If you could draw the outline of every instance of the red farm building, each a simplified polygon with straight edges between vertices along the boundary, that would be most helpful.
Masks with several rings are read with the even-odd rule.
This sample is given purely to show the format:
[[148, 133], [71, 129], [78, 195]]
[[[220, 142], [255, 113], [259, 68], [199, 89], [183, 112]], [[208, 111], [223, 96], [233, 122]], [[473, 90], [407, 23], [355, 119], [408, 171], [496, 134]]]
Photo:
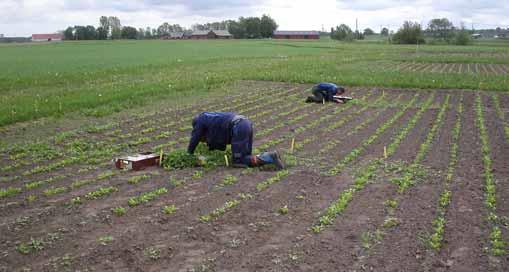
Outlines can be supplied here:
[[32, 41], [37, 42], [42, 42], [47, 41], [45, 42], [52, 41], [62, 41], [63, 39], [63, 35], [58, 33], [54, 34], [32, 34]]
[[228, 31], [224, 30], [211, 30], [209, 31], [195, 31], [191, 34], [190, 39], [230, 39], [233, 37], [232, 36]]
[[273, 38], [276, 39], [319, 39], [321, 34], [317, 31], [275, 31], [273, 34]]

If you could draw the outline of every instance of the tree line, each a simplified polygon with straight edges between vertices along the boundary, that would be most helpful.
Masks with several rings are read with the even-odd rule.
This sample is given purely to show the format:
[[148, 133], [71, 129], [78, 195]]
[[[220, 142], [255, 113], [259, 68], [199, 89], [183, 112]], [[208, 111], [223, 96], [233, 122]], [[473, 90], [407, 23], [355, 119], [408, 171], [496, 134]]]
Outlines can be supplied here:
[[101, 16], [99, 19], [99, 25], [97, 28], [91, 25], [83, 26], [78, 25], [67, 27], [63, 32], [64, 40], [80, 40], [135, 39], [157, 39], [165, 37], [176, 32], [190, 34], [194, 31], [223, 30], [227, 30], [232, 34], [234, 38], [267, 38], [271, 37], [278, 26], [275, 20], [266, 14], [261, 17], [241, 17], [237, 20], [230, 20], [201, 24], [194, 24], [191, 29], [187, 29], [177, 24], [170, 24], [165, 22], [156, 28], [137, 28], [130, 26], [122, 26], [119, 18], [114, 16]]
[[[390, 42], [400, 44], [405, 44], [440, 43], [463, 45], [469, 44], [471, 40], [470, 32], [463, 27], [465, 26], [456, 27], [446, 18], [436, 18], [429, 21], [426, 29], [423, 29], [419, 23], [415, 22], [407, 21], [398, 29], [396, 33], [390, 32], [388, 28], [382, 28], [380, 34], [380, 35], [388, 37]], [[377, 34], [372, 30], [367, 27], [362, 33], [358, 31], [352, 31], [350, 27], [344, 24], [342, 24], [334, 28], [331, 29], [331, 38], [333, 39], [345, 41], [362, 40], [365, 36]]]

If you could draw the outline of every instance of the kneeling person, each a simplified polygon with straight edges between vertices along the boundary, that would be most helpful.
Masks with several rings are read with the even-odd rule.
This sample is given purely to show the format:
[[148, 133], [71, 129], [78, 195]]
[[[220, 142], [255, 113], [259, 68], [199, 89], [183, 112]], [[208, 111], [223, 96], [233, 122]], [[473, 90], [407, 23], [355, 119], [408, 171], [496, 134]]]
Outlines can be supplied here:
[[233, 159], [233, 165], [237, 167], [255, 167], [269, 164], [273, 164], [279, 169], [285, 168], [277, 152], [265, 152], [255, 156], [252, 155], [253, 132], [252, 122], [244, 116], [229, 112], [203, 112], [194, 118], [192, 124], [193, 128], [188, 148], [188, 153], [193, 154], [199, 142], [206, 142], [210, 150], [226, 150], [226, 145], [231, 144]]
[[317, 103], [321, 103], [325, 101], [329, 102], [344, 103], [343, 99], [336, 98], [333, 96], [338, 96], [343, 94], [346, 90], [344, 88], [333, 83], [324, 83], [324, 82], [316, 85], [312, 88], [312, 92], [313, 96], [309, 96], [306, 100], [307, 103], [311, 103], [313, 102]]

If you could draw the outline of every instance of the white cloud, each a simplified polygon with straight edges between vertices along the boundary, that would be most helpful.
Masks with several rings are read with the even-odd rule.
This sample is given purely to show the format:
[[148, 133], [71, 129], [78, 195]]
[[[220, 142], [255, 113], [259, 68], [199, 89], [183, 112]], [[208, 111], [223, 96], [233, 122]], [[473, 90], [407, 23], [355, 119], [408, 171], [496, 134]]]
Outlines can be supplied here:
[[0, 32], [9, 36], [27, 36], [33, 33], [52, 32], [64, 29], [70, 25], [98, 25], [98, 20], [101, 15], [116, 16], [120, 18], [123, 25], [131, 25], [137, 27], [156, 27], [164, 22], [177, 23], [189, 27], [194, 23], [204, 23], [218, 20], [235, 19], [241, 16], [260, 16], [265, 13], [275, 18], [282, 30], [318, 30], [322, 28], [329, 29], [333, 26], [344, 23], [354, 28], [356, 18], [359, 22], [359, 30], [368, 27], [378, 30], [382, 25], [396, 30], [405, 20], [417, 21], [426, 25], [431, 18], [447, 17], [457, 25], [464, 21], [469, 27], [472, 22], [476, 28], [497, 27], [509, 28], [509, 1], [484, 0], [418, 0], [414, 1], [392, 0], [287, 0], [283, 1], [269, 0], [258, 1], [254, 0], [113, 0], [106, 1], [96, 0], [0, 0]]

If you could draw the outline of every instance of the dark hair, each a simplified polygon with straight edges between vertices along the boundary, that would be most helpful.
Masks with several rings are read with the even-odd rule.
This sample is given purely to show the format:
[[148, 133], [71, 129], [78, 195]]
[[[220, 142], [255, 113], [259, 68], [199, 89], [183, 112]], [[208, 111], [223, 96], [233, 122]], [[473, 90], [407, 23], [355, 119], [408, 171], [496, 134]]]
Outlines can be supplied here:
[[343, 94], [345, 92], [345, 88], [340, 86], [339, 88], [338, 86], [338, 92], [339, 94]]

